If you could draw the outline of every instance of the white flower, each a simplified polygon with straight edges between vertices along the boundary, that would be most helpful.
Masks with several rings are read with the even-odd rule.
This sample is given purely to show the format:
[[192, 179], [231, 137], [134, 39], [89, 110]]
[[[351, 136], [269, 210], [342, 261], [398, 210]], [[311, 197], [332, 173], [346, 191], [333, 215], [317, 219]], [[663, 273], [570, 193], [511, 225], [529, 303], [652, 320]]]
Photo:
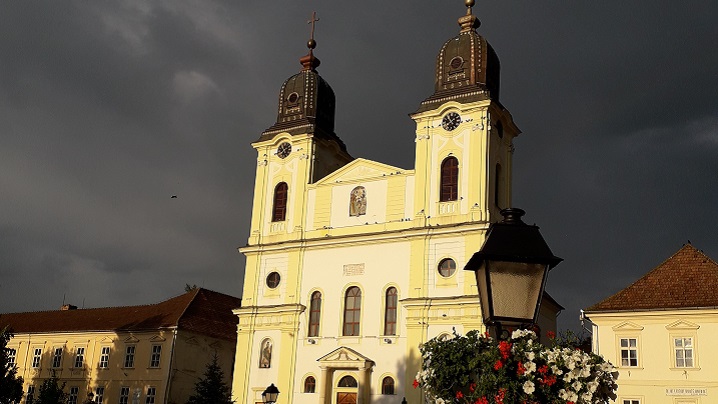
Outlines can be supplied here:
[[535, 371], [536, 369], [536, 365], [534, 362], [530, 362], [530, 361], [524, 364], [524, 368], [526, 369], [526, 373], [527, 375]]
[[535, 387], [533, 382], [531, 381], [526, 381], [523, 385], [523, 389], [526, 394], [531, 394], [535, 391]]
[[590, 381], [592, 382], [587, 383], [587, 387], [589, 392], [593, 394], [596, 390], [599, 384], [599, 383], [595, 381]]
[[586, 392], [581, 395], [582, 400], [586, 402], [586, 403], [590, 403], [591, 402], [593, 398], [593, 394], [590, 392]]
[[580, 391], [583, 385], [580, 381], [576, 380], [572, 385], [573, 389], [577, 392]]
[[527, 351], [525, 355], [528, 360], [534, 360], [535, 358], [535, 353], [532, 351]]

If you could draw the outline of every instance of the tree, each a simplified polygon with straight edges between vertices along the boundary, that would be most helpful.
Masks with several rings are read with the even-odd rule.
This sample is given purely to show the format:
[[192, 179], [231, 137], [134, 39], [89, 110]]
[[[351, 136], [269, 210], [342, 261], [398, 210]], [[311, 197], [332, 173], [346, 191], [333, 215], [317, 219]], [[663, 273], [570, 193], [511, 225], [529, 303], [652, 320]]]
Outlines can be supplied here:
[[218, 357], [216, 351], [211, 360], [207, 365], [204, 373], [204, 377], [195, 384], [195, 393], [189, 399], [187, 404], [232, 404], [230, 389], [224, 381], [224, 374], [218, 363]]
[[61, 386], [58, 379], [53, 371], [50, 378], [45, 380], [39, 388], [38, 397], [34, 404], [64, 404], [67, 399], [67, 395], [64, 391], [65, 383], [64, 381]]
[[6, 327], [0, 333], [0, 404], [9, 404], [18, 402], [22, 399], [23, 393], [23, 378], [17, 375], [17, 369], [15, 365], [10, 365], [9, 360], [9, 350], [6, 345], [13, 336], [12, 332]]

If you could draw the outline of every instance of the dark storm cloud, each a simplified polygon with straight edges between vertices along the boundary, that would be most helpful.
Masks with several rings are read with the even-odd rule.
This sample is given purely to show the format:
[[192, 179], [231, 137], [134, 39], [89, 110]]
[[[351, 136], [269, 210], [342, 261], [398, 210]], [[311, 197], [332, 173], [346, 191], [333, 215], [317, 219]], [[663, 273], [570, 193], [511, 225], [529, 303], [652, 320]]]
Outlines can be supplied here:
[[[0, 242], [0, 311], [56, 308], [65, 294], [71, 303], [103, 306], [158, 301], [181, 291], [186, 282], [240, 296], [244, 261], [235, 248], [246, 243], [256, 157], [249, 143], [274, 122], [278, 90], [284, 79], [297, 72], [308, 34], [307, 18], [316, 9], [319, 70], [337, 94], [336, 128], [351, 154], [406, 168], [413, 168], [414, 124], [408, 116], [433, 89], [435, 55], [442, 43], [459, 32], [456, 20], [464, 11], [462, 1], [387, 2], [378, 0], [353, 3], [320, 0], [297, 2], [144, 2], [86, 3], [78, 2], [6, 3], [0, 13]], [[492, 43], [502, 62], [502, 100], [524, 133], [514, 143], [514, 204], [527, 210], [527, 220], [537, 223], [556, 254], [566, 259], [551, 275], [549, 290], [567, 309], [561, 325], [576, 327], [576, 312], [621, 289], [676, 251], [686, 240], [718, 259], [716, 174], [718, 170], [718, 53], [713, 52], [718, 6], [712, 2], [550, 2], [480, 2], [475, 9], [484, 24], [478, 31]]]

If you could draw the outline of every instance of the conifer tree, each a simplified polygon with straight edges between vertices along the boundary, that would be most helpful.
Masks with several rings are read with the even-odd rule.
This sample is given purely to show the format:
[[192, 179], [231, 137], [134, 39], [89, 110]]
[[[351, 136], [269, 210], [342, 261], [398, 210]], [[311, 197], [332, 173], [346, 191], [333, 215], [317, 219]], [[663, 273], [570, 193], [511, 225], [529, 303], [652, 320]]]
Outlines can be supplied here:
[[211, 360], [207, 365], [204, 373], [204, 377], [195, 384], [195, 393], [189, 399], [187, 404], [232, 404], [230, 389], [224, 381], [224, 374], [218, 363], [218, 357], [216, 351]]
[[6, 345], [13, 336], [7, 327], [0, 332], [0, 404], [9, 404], [18, 402], [22, 399], [23, 393], [23, 378], [17, 375], [17, 369], [15, 365], [10, 365], [9, 360], [9, 350]]
[[59, 380], [53, 371], [50, 378], [45, 380], [39, 388], [38, 397], [35, 402], [35, 404], [65, 404], [67, 400], [67, 395], [64, 391], [65, 383], [59, 384]]

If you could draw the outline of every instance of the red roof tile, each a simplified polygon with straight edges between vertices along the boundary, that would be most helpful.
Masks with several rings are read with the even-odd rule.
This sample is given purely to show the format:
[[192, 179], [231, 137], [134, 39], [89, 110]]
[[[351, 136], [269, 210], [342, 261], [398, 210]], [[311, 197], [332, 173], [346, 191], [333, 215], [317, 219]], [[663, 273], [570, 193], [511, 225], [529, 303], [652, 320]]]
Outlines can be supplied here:
[[685, 308], [714, 307], [718, 306], [718, 264], [688, 243], [667, 260], [623, 290], [585, 310], [595, 312]]
[[198, 287], [191, 291], [156, 304], [149, 305], [50, 311], [0, 314], [0, 329], [8, 325], [17, 333], [36, 333], [90, 331], [140, 331], [175, 327], [219, 338], [235, 340], [238, 318], [232, 313], [233, 309], [240, 307], [241, 299]]

